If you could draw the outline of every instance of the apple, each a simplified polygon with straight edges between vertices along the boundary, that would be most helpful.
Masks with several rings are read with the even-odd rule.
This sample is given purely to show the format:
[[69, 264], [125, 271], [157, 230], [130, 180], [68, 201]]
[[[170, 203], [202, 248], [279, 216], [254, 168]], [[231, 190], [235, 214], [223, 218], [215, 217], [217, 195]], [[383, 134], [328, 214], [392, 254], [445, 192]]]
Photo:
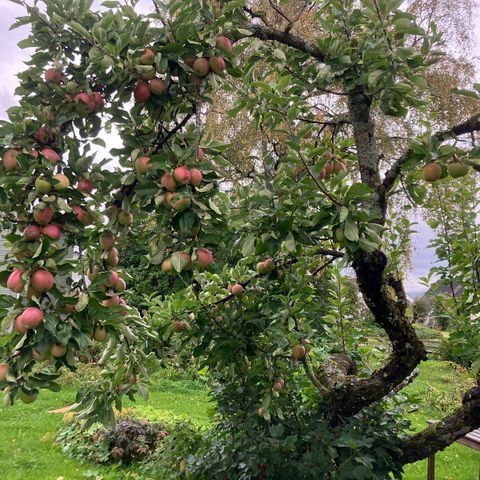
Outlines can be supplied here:
[[73, 205], [72, 210], [78, 221], [79, 221], [85, 225], [89, 223], [89, 219], [88, 214], [84, 209], [79, 206], [74, 206]]
[[21, 320], [21, 316], [19, 316], [15, 319], [14, 323], [15, 329], [17, 333], [22, 335], [26, 333], [27, 329]]
[[5, 382], [6, 380], [6, 376], [8, 372], [9, 368], [8, 364], [4, 363], [1, 363], [0, 366], [0, 382]]
[[38, 396], [39, 395], [35, 393], [31, 393], [31, 394], [21, 389], [19, 395], [20, 400], [24, 403], [26, 404], [30, 404], [34, 402], [37, 398]]
[[193, 186], [198, 186], [202, 183], [203, 177], [203, 176], [200, 170], [195, 168], [194, 168], [190, 170], [191, 179], [190, 177], [190, 184], [195, 185]]
[[35, 188], [38, 194], [47, 194], [51, 191], [52, 187], [52, 186], [48, 181], [43, 178], [45, 177], [37, 177], [35, 181]]
[[42, 354], [35, 349], [33, 347], [32, 352], [32, 358], [38, 362], [43, 362], [49, 359], [50, 357], [49, 351]]
[[22, 326], [26, 329], [32, 329], [38, 327], [42, 322], [44, 317], [44, 313], [36, 307], [27, 307], [24, 311], [18, 318]]
[[174, 269], [172, 259], [169, 257], [162, 262], [161, 267], [162, 271], [165, 272], [172, 272]]
[[30, 153], [30, 155], [34, 157], [36, 159], [38, 159], [39, 155], [39, 152], [36, 150], [32, 150]]
[[260, 407], [261, 408], [258, 408], [257, 412], [259, 416], [263, 417], [265, 415], [265, 411], [264, 408]]
[[54, 214], [52, 209], [47, 206], [43, 208], [39, 207], [35, 208], [33, 216], [34, 216], [34, 219], [38, 224], [43, 225], [50, 223], [53, 218]]
[[159, 78], [153, 78], [149, 83], [149, 88], [152, 94], [156, 95], [160, 95], [164, 93], [165, 92], [167, 87], [165, 81]]
[[104, 232], [100, 237], [99, 243], [104, 250], [109, 250], [113, 248], [115, 246], [116, 242], [116, 236], [111, 232]]
[[85, 117], [94, 111], [95, 107], [95, 102], [94, 97], [85, 92], [82, 92], [77, 94], [74, 98], [74, 100], [78, 107], [78, 112], [80, 116]]
[[61, 235], [61, 227], [57, 225], [52, 224], [48, 224], [41, 229], [42, 233], [47, 236], [51, 239], [56, 240], [60, 239]]
[[337, 242], [341, 245], [343, 245], [345, 242], [345, 235], [342, 229], [341, 228], [337, 228], [335, 231], [335, 238]]
[[18, 293], [22, 292], [25, 286], [25, 282], [22, 279], [22, 275], [24, 271], [19, 269], [15, 269], [9, 276], [7, 280], [7, 288], [8, 288], [13, 291], [13, 292]]
[[148, 84], [145, 82], [139, 82], [136, 86], [134, 90], [134, 97], [136, 102], [141, 103], [145, 103], [150, 99], [151, 95], [151, 93]]
[[50, 352], [53, 357], [60, 357], [64, 356], [67, 352], [67, 346], [56, 344], [51, 347]]
[[104, 107], [105, 103], [104, 98], [100, 92], [94, 91], [92, 94], [92, 96], [94, 104], [94, 111], [101, 111]]
[[114, 290], [117, 292], [122, 292], [126, 290], [126, 283], [124, 279], [120, 277], [119, 277], [115, 283], [113, 285]]
[[209, 64], [209, 60], [206, 58], [197, 58], [193, 64], [192, 70], [193, 70], [195, 74], [199, 77], [204, 77], [208, 74], [210, 69]]
[[36, 226], [31, 225], [27, 227], [26, 227], [23, 233], [23, 239], [27, 241], [35, 241], [39, 238], [41, 233], [41, 229], [40, 228]]
[[40, 153], [52, 163], [54, 163], [58, 162], [61, 158], [59, 154], [54, 150], [50, 148], [43, 148]]
[[193, 66], [197, 58], [195, 57], [186, 57], [184, 58], [183, 59], [184, 63], [190, 67], [191, 68], [193, 68]]
[[274, 384], [273, 389], [278, 392], [282, 390], [284, 387], [284, 383], [280, 381], [276, 381]]
[[105, 327], [96, 327], [94, 331], [93, 336], [94, 340], [99, 341], [97, 342], [102, 342], [106, 341], [108, 337], [108, 333]]
[[54, 83], [59, 84], [64, 80], [64, 76], [62, 72], [62, 71], [59, 70], [54, 68], [51, 68], [45, 71], [45, 81]]
[[155, 53], [152, 49], [148, 48], [147, 47], [145, 51], [140, 58], [140, 63], [144, 65], [151, 65], [154, 63], [155, 59]]
[[36, 136], [37, 141], [41, 144], [46, 144], [53, 139], [52, 133], [44, 126], [41, 126], [38, 130]]
[[94, 184], [89, 180], [85, 178], [81, 178], [78, 183], [77, 189], [81, 192], [86, 194], [90, 194], [94, 189]]
[[209, 60], [209, 66], [211, 70], [215, 73], [219, 74], [225, 70], [226, 68], [226, 63], [223, 57], [211, 57]]
[[292, 357], [298, 359], [302, 359], [304, 358], [306, 354], [306, 350], [304, 345], [297, 345], [293, 347], [292, 352]]
[[65, 314], [72, 314], [75, 309], [75, 304], [68, 304], [66, 305], [65, 305], [63, 310]]
[[206, 268], [210, 266], [214, 261], [214, 259], [212, 253], [208, 249], [201, 247], [196, 250], [197, 263], [200, 268]]
[[148, 81], [154, 79], [156, 75], [156, 70], [154, 66], [144, 66], [141, 72], [140, 73], [140, 77], [144, 80]]
[[228, 37], [224, 36], [221, 36], [217, 38], [216, 46], [220, 49], [225, 51], [229, 53], [231, 53], [233, 48], [232, 43]]
[[460, 178], [468, 174], [469, 170], [469, 166], [463, 162], [459, 161], [455, 161], [451, 163], [447, 167], [449, 175], [453, 178]]
[[205, 157], [205, 153], [203, 149], [200, 147], [198, 147], [196, 155], [197, 161], [201, 162], [204, 161]]
[[437, 163], [434, 162], [428, 163], [423, 167], [422, 172], [423, 179], [429, 182], [434, 182], [440, 179], [442, 175], [442, 170], [441, 166]]
[[237, 297], [243, 294], [245, 290], [243, 286], [237, 283], [231, 286], [230, 290], [232, 294], [233, 295]]
[[[191, 205], [191, 198], [189, 197], [183, 197], [179, 199], [174, 201], [172, 197], [170, 203], [170, 207], [175, 210], [178, 211], [182, 211], [190, 207]], [[173, 193], [173, 197], [177, 196]]]
[[264, 262], [267, 272], [270, 272], [274, 270], [275, 266], [275, 265], [272, 259], [269, 258], [264, 261]]
[[96, 265], [88, 272], [87, 276], [90, 281], [90, 282], [94, 282], [97, 277], [99, 271], [99, 267]]
[[200, 77], [197, 75], [193, 73], [192, 73], [190, 77], [191, 79], [191, 83], [195, 86], [199, 87], [203, 84], [204, 80], [204, 78]]
[[182, 267], [182, 271], [189, 270], [193, 269], [193, 264], [191, 258], [191, 257], [187, 252], [183, 251], [178, 251], [180, 252], [177, 252], [179, 257], [180, 257]]
[[261, 261], [263, 262], [258, 262], [256, 265], [256, 272], [260, 274], [264, 274], [267, 272], [267, 268], [266, 267], [265, 262]]
[[3, 164], [6, 171], [12, 171], [16, 170], [20, 168], [19, 164], [17, 162], [17, 156], [19, 152], [17, 150], [9, 149], [4, 153], [3, 158]]
[[123, 210], [119, 213], [118, 218], [118, 223], [123, 226], [129, 226], [133, 224], [134, 218], [132, 214], [132, 213]]
[[60, 173], [53, 176], [54, 181], [55, 179], [54, 189], [58, 191], [62, 191], [67, 189], [70, 185], [70, 181], [69, 178], [65, 175]]
[[120, 277], [119, 276], [117, 272], [113, 271], [112, 271], [106, 283], [107, 286], [109, 287], [113, 287]]
[[188, 323], [184, 321], [175, 321], [174, 324], [174, 331], [178, 333], [180, 333], [186, 331], [188, 328]]
[[54, 285], [55, 281], [54, 277], [49, 271], [45, 270], [38, 270], [32, 275], [31, 280], [31, 285], [37, 292], [42, 293], [52, 289]]
[[173, 175], [174, 180], [180, 185], [185, 185], [189, 183], [191, 178], [191, 176], [190, 172], [187, 168], [182, 166], [183, 167], [178, 167], [174, 170]]
[[327, 177], [333, 173], [334, 169], [334, 162], [332, 161], [328, 161], [324, 168], [326, 173], [326, 177]]
[[152, 167], [153, 166], [149, 163], [150, 161], [150, 157], [146, 156], [142, 156], [142, 157], [137, 158], [135, 162], [135, 168], [137, 172], [143, 175], [147, 174], [148, 172]]
[[160, 182], [161, 186], [165, 188], [170, 191], [172, 191], [176, 188], [177, 184], [174, 179], [171, 173], [165, 173], [161, 178]]
[[324, 168], [320, 170], [319, 174], [319, 178], [320, 180], [324, 180], [327, 176], [327, 172], [325, 168]]

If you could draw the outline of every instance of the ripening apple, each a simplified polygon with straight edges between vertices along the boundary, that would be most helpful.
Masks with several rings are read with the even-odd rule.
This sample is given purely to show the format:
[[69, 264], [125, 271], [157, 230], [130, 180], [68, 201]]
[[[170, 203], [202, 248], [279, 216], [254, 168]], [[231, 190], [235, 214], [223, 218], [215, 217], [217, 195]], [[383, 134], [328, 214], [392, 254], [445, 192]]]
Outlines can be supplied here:
[[134, 90], [134, 97], [136, 102], [141, 103], [145, 103], [150, 99], [151, 95], [151, 93], [149, 87], [147, 83], [142, 81], [137, 84]]
[[94, 184], [90, 180], [85, 178], [81, 178], [78, 183], [77, 189], [81, 192], [86, 194], [90, 194], [94, 189]]
[[149, 163], [150, 161], [150, 157], [146, 156], [141, 156], [143, 157], [138, 157], [135, 162], [135, 168], [137, 172], [143, 175], [147, 174], [148, 172], [152, 167], [153, 166]]
[[15, 269], [9, 276], [7, 280], [7, 287], [11, 290], [16, 293], [21, 293], [25, 287], [25, 283], [22, 279], [22, 275], [24, 271], [19, 269]]
[[52, 220], [54, 215], [53, 211], [50, 207], [46, 206], [47, 207], [41, 208], [39, 207], [35, 208], [33, 216], [34, 216], [34, 219], [38, 224], [43, 225], [49, 224]]
[[441, 166], [437, 163], [433, 162], [430, 162], [425, 165], [422, 170], [422, 175], [424, 179], [425, 180], [429, 182], [434, 182], [440, 179], [442, 175], [442, 170]]
[[94, 340], [99, 341], [97, 342], [102, 342], [106, 341], [108, 337], [108, 333], [105, 327], [96, 327], [94, 331], [93, 336]]
[[46, 235], [48, 237], [53, 240], [59, 240], [61, 236], [61, 227], [58, 225], [53, 224], [49, 224], [47, 225], [41, 229], [42, 234]]
[[101, 111], [104, 107], [105, 103], [104, 98], [100, 92], [96, 91], [92, 92], [92, 96], [94, 103], [94, 111]]
[[178, 333], [179, 333], [183, 332], [187, 330], [189, 325], [188, 324], [186, 321], [175, 321], [174, 324], [174, 331]]
[[306, 350], [304, 345], [295, 345], [292, 350], [292, 357], [298, 359], [302, 359], [304, 358], [306, 354]]
[[209, 60], [209, 66], [211, 70], [215, 73], [219, 74], [225, 70], [226, 68], [226, 63], [223, 57], [211, 57]]
[[32, 358], [38, 362], [42, 362], [47, 361], [50, 357], [49, 351], [42, 354], [35, 349], [33, 347], [32, 352]]
[[171, 208], [171, 203], [173, 199], [178, 194], [170, 191], [166, 193], [163, 202], [165, 207], [170, 208]]
[[326, 175], [327, 177], [333, 173], [334, 169], [334, 162], [332, 161], [328, 161], [324, 168], [326, 173]]
[[205, 157], [205, 153], [203, 149], [200, 147], [199, 146], [196, 153], [196, 157], [197, 161], [201, 162], [204, 161]]
[[275, 266], [275, 264], [271, 258], [267, 258], [264, 262], [267, 272], [271, 272], [274, 270]]
[[147, 47], [145, 51], [140, 58], [140, 63], [144, 65], [151, 65], [154, 63], [155, 59], [155, 53], [152, 49], [148, 48]]
[[174, 193], [172, 198], [170, 201], [170, 207], [175, 210], [178, 211], [182, 211], [190, 207], [191, 205], [191, 198], [189, 197], [183, 197], [177, 200], [174, 200], [174, 198], [177, 194]]
[[245, 290], [243, 286], [237, 283], [237, 284], [232, 285], [230, 288], [231, 294], [237, 297], [242, 295], [243, 294]]
[[58, 358], [64, 356], [67, 352], [67, 346], [62, 345], [58, 344], [56, 344], [51, 347], [50, 352], [52, 356]]
[[38, 130], [36, 136], [36, 138], [40, 144], [46, 144], [53, 139], [53, 135], [52, 134], [45, 126], [41, 126]]
[[32, 275], [31, 280], [31, 285], [37, 292], [42, 293], [50, 290], [53, 288], [55, 281], [54, 277], [49, 271], [45, 270], [38, 270]]
[[104, 232], [100, 237], [99, 243], [103, 249], [108, 250], [112, 249], [115, 245], [116, 241], [116, 239], [115, 235], [111, 232]]
[[274, 384], [273, 389], [278, 392], [281, 391], [284, 387], [284, 386], [283, 382], [277, 380]]
[[163, 175], [162, 176], [160, 182], [161, 186], [170, 191], [172, 191], [176, 188], [177, 184], [174, 179], [172, 175], [172, 174], [167, 172]]
[[195, 186], [199, 186], [202, 182], [203, 178], [203, 176], [200, 170], [196, 168], [194, 168], [190, 170], [190, 176], [191, 176], [190, 180], [190, 184]]
[[261, 408], [258, 408], [257, 412], [259, 416], [263, 417], [265, 415], [265, 411], [264, 408], [260, 407]]
[[5, 382], [6, 380], [6, 376], [8, 372], [9, 368], [8, 364], [4, 363], [1, 363], [0, 366], [0, 382]]
[[47, 82], [51, 82], [56, 84], [60, 84], [64, 79], [64, 75], [63, 75], [62, 71], [59, 70], [54, 68], [51, 68], [45, 71], [45, 81]]
[[74, 100], [78, 107], [78, 112], [80, 116], [85, 117], [94, 111], [95, 107], [95, 102], [94, 97], [85, 92], [82, 92], [77, 94], [74, 98]]
[[114, 283], [113, 287], [116, 292], [122, 292], [126, 290], [126, 283], [124, 279], [120, 277], [119, 277], [115, 283]]
[[339, 161], [334, 162], [334, 173], [337, 174], [341, 172], [342, 171], [346, 171], [347, 167], [345, 162], [341, 160]]
[[89, 223], [89, 218], [87, 213], [82, 207], [78, 206], [74, 206], [73, 205], [72, 210], [78, 221], [79, 221], [85, 225]]
[[41, 230], [40, 228], [36, 226], [31, 225], [27, 227], [26, 227], [23, 233], [23, 236], [24, 240], [29, 241], [34, 241], [38, 240], [41, 234]]
[[177, 252], [180, 258], [182, 266], [182, 271], [191, 270], [193, 267], [193, 263], [191, 257], [187, 252], [183, 251], [178, 251], [180, 252]]
[[55, 181], [54, 185], [54, 189], [57, 191], [63, 191], [70, 187], [70, 181], [68, 177], [65, 175], [60, 173], [55, 175], [54, 174], [53, 178]]
[[197, 58], [194, 63], [192, 69], [197, 76], [200, 77], [205, 77], [209, 72], [210, 68], [209, 64], [209, 60], [206, 58]]
[[190, 67], [191, 68], [193, 68], [193, 66], [197, 58], [195, 57], [184, 57], [183, 59], [184, 63]]
[[36, 307], [27, 307], [24, 311], [18, 318], [22, 326], [26, 329], [30, 329], [37, 328], [42, 322], [44, 317], [44, 313], [40, 309]]
[[159, 78], [153, 78], [149, 83], [149, 88], [152, 94], [157, 95], [161, 95], [165, 92], [167, 87], [165, 81]]
[[20, 166], [17, 161], [17, 156], [19, 152], [18, 151], [13, 149], [9, 149], [4, 153], [3, 158], [3, 164], [6, 171], [12, 171], [16, 170], [20, 168]]
[[106, 262], [109, 267], [116, 267], [119, 263], [119, 258], [118, 254], [116, 254], [113, 252], [117, 249], [114, 248], [109, 252]]
[[90, 281], [90, 282], [94, 282], [97, 277], [99, 271], [99, 267], [96, 265], [88, 272], [87, 276]]
[[225, 51], [229, 53], [231, 53], [233, 48], [232, 43], [228, 37], [224, 36], [219, 36], [216, 43], [217, 48], [218, 48]]
[[58, 162], [61, 158], [59, 154], [54, 150], [50, 148], [43, 148], [40, 153], [52, 163], [54, 163]]
[[342, 229], [341, 228], [337, 228], [335, 231], [335, 238], [337, 242], [341, 245], [345, 244], [345, 235]]
[[38, 395], [37, 393], [29, 393], [21, 389], [19, 393], [19, 397], [22, 402], [26, 404], [30, 404], [34, 402], [37, 399]]
[[140, 71], [140, 76], [143, 80], [147, 80], [148, 81], [154, 79], [156, 75], [156, 70], [154, 66], [143, 66], [141, 73]]
[[469, 170], [469, 166], [463, 162], [459, 161], [455, 161], [453, 162], [448, 164], [448, 167], [447, 167], [449, 175], [453, 178], [460, 178], [468, 174]]
[[27, 329], [23, 323], [22, 324], [21, 316], [19, 316], [15, 319], [14, 324], [14, 326], [17, 333], [21, 335], [25, 334], [27, 330]]
[[174, 269], [172, 259], [169, 257], [162, 262], [161, 267], [162, 271], [165, 272], [173, 272]]
[[112, 271], [106, 283], [107, 286], [109, 287], [113, 287], [120, 277], [119, 276], [117, 272], [113, 271]]
[[196, 262], [200, 268], [206, 268], [210, 266], [214, 261], [213, 255], [212, 255], [211, 251], [205, 248], [201, 247], [196, 250]]
[[267, 268], [266, 267], [265, 262], [261, 261], [256, 264], [256, 272], [260, 274], [264, 274], [267, 272]]
[[35, 181], [35, 188], [38, 194], [47, 194], [51, 191], [52, 187], [52, 185], [43, 177], [37, 177]]
[[185, 167], [181, 166], [183, 167], [178, 167], [174, 170], [173, 175], [174, 180], [180, 185], [185, 185], [189, 183], [191, 179], [191, 175], [189, 170]]
[[327, 176], [327, 172], [325, 168], [324, 168], [320, 170], [319, 174], [319, 178], [320, 180], [324, 180]]
[[132, 213], [123, 210], [119, 213], [118, 218], [118, 223], [123, 226], [129, 226], [133, 224], [134, 218], [132, 214]]

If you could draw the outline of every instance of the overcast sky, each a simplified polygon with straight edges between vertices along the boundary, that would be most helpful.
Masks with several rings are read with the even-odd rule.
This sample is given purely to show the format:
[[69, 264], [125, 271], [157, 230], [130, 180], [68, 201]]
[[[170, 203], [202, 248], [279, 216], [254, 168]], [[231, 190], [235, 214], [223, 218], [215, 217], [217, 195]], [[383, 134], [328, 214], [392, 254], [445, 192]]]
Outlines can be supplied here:
[[[13, 93], [17, 85], [16, 73], [23, 70], [24, 66], [22, 62], [28, 58], [30, 54], [29, 50], [22, 50], [17, 47], [17, 43], [28, 35], [28, 29], [24, 27], [9, 31], [10, 25], [14, 23], [16, 17], [24, 14], [24, 9], [20, 6], [12, 3], [8, 0], [0, 0], [0, 41], [2, 45], [0, 52], [0, 118], [6, 118], [5, 110], [16, 103]], [[426, 289], [421, 284], [419, 278], [426, 275], [433, 264], [435, 260], [433, 252], [427, 248], [428, 243], [433, 237], [433, 233], [423, 221], [419, 220], [419, 224], [416, 228], [419, 232], [413, 236], [414, 249], [412, 262], [413, 268], [406, 280], [407, 291], [412, 297], [419, 294]], [[151, 12], [151, 0], [140, 0], [136, 10], [143, 13]], [[108, 145], [111, 149], [119, 140], [112, 135], [108, 140]], [[480, 22], [477, 14], [476, 29], [477, 41], [480, 37]], [[96, 8], [101, 4], [101, 0], [96, 0], [92, 8]]]

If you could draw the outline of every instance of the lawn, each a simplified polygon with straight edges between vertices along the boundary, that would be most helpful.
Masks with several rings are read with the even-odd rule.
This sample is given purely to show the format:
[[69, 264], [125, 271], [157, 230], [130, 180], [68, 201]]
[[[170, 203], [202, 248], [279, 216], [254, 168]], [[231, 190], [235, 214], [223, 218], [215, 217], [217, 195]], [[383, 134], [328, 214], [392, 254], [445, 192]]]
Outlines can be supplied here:
[[[58, 393], [44, 392], [33, 405], [18, 404], [13, 407], [0, 407], [0, 479], [6, 480], [83, 480], [87, 478], [98, 480], [140, 479], [132, 470], [129, 475], [125, 470], [113, 471], [107, 468], [81, 463], [65, 456], [53, 441], [55, 433], [63, 421], [62, 415], [48, 413], [48, 410], [62, 407], [74, 401], [74, 391], [68, 389]], [[411, 399], [416, 399], [422, 402], [420, 408], [408, 415], [416, 429], [424, 428], [427, 420], [439, 418], [459, 400], [461, 390], [468, 384], [469, 380], [465, 372], [455, 369], [447, 362], [429, 361], [422, 365], [419, 377], [405, 391]], [[200, 424], [208, 424], [208, 412], [211, 408], [205, 388], [186, 381], [159, 380], [153, 387], [150, 400], [146, 402], [140, 401], [135, 405], [138, 415], [154, 419], [176, 416], [188, 418]], [[479, 480], [479, 471], [480, 454], [464, 446], [457, 444], [437, 455], [437, 480]], [[426, 480], [426, 462], [420, 462], [406, 468], [405, 480]]]

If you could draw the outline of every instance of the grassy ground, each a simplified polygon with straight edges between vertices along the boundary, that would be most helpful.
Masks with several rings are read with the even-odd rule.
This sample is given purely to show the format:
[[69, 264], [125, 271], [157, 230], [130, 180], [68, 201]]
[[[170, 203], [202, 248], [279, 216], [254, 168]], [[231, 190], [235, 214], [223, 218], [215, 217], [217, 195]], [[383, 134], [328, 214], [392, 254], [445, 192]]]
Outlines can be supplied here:
[[[18, 404], [13, 407], [0, 407], [0, 480], [7, 480], [121, 480], [139, 478], [133, 471], [128, 474], [125, 470], [113, 471], [105, 468], [78, 462], [65, 456], [52, 440], [63, 420], [61, 415], [48, 413], [47, 411], [73, 403], [75, 393], [71, 390], [66, 390], [55, 394], [48, 392], [43, 393], [33, 405]], [[429, 419], [438, 419], [451, 409], [460, 399], [461, 392], [470, 382], [465, 372], [453, 368], [449, 363], [430, 361], [422, 365], [421, 373], [414, 383], [405, 390], [410, 400], [418, 400], [421, 404], [418, 410], [410, 412], [408, 416], [415, 429], [423, 429]], [[190, 382], [176, 382], [169, 380], [159, 380], [153, 389], [149, 403], [139, 401], [136, 405], [136, 410], [139, 415], [153, 420], [175, 416], [189, 418], [200, 424], [208, 424], [208, 412], [211, 408], [205, 388], [192, 386]], [[464, 446], [457, 444], [437, 455], [437, 480], [479, 480], [480, 454]], [[405, 480], [426, 480], [426, 462], [420, 462], [406, 467]]]

